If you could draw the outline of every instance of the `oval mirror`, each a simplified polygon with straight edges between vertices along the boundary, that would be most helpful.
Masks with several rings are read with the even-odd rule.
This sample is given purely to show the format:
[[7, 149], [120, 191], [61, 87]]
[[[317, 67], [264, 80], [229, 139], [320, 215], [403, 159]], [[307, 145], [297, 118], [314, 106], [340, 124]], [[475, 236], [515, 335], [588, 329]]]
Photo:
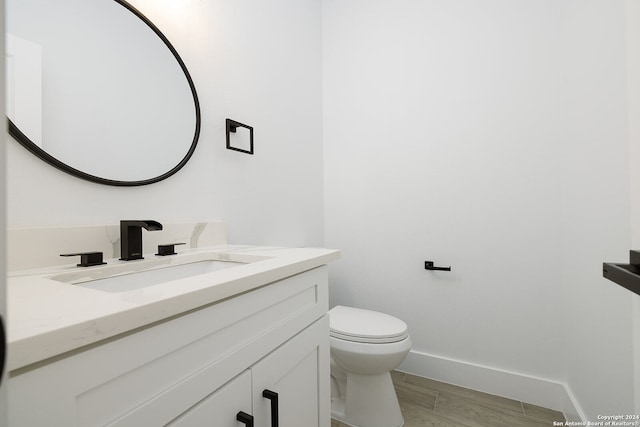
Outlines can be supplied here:
[[7, 114], [9, 121], [9, 133], [31, 152], [57, 168], [81, 178], [107, 185], [130, 186], [150, 184], [171, 176], [184, 166], [194, 152], [200, 134], [200, 109], [195, 87], [184, 63], [172, 45], [157, 27], [124, 0], [6, 0], [6, 38]]

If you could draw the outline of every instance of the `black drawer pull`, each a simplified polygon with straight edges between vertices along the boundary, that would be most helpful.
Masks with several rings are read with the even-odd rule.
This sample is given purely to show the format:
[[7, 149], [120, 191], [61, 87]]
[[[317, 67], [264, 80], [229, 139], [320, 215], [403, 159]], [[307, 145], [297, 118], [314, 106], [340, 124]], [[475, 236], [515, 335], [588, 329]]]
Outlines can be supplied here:
[[254, 425], [254, 417], [242, 411], [240, 411], [237, 415], [236, 419], [247, 427], [253, 427]]
[[272, 391], [267, 389], [265, 389], [262, 394], [263, 397], [269, 399], [271, 403], [271, 427], [279, 427], [279, 410], [278, 397], [278, 393]]

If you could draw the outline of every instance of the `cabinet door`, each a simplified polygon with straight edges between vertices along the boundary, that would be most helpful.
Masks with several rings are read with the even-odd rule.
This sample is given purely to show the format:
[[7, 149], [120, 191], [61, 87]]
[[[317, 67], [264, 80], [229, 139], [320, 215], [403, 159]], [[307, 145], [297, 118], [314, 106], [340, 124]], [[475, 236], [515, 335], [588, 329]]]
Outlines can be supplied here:
[[246, 371], [195, 405], [187, 411], [166, 425], [173, 427], [239, 427], [244, 425], [236, 419], [240, 411], [251, 415], [251, 371]]
[[252, 367], [253, 395], [253, 411], [255, 419], [255, 427], [326, 427], [330, 424], [329, 359], [329, 345], [328, 316], [324, 316], [281, 346]]

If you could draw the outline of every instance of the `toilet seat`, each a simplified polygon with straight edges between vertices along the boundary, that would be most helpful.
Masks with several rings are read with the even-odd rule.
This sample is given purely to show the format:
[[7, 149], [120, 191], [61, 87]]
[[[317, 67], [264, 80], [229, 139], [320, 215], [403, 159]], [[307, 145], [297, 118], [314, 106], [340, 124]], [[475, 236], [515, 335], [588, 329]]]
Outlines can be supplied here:
[[329, 311], [330, 321], [330, 336], [339, 339], [362, 343], [381, 344], [398, 342], [408, 338], [407, 324], [401, 320], [387, 314], [374, 311], [342, 306], [337, 306]]

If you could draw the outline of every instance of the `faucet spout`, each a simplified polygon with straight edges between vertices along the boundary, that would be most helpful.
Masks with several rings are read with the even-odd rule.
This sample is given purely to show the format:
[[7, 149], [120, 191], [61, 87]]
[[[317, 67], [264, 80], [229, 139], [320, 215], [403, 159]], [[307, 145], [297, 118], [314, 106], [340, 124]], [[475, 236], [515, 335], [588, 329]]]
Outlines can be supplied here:
[[130, 260], [143, 259], [142, 240], [142, 228], [151, 231], [162, 230], [163, 228], [159, 222], [151, 220], [120, 220], [120, 227], [121, 260]]
[[156, 221], [152, 220], [126, 220], [121, 222], [121, 227], [124, 222], [127, 226], [140, 227], [150, 231], [162, 230], [163, 228], [162, 224]]

